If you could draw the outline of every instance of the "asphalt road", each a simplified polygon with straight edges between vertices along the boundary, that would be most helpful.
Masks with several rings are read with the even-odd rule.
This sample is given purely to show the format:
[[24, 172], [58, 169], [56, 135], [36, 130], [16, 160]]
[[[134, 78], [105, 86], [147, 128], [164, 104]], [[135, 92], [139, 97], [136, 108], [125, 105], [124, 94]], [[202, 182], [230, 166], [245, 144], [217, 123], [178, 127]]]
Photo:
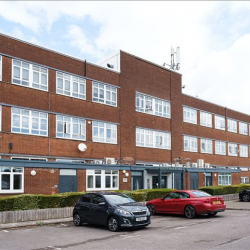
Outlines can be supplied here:
[[187, 219], [182, 216], [164, 215], [156, 215], [152, 217], [152, 222], [146, 229], [132, 230], [127, 229], [116, 233], [112, 233], [105, 227], [101, 227], [85, 224], [80, 227], [75, 227], [72, 222], [66, 223], [25, 227], [23, 228], [5, 229], [0, 231], [0, 250], [25, 250], [66, 249], [70, 250], [75, 249], [97, 249], [101, 250], [130, 249], [134, 250], [139, 249], [175, 249], [182, 250], [206, 249], [227, 250], [233, 249], [250, 250], [250, 232], [249, 228], [250, 222], [250, 211], [228, 210], [222, 213], [218, 213], [216, 217], [212, 218], [205, 216], [201, 216], [194, 219]]

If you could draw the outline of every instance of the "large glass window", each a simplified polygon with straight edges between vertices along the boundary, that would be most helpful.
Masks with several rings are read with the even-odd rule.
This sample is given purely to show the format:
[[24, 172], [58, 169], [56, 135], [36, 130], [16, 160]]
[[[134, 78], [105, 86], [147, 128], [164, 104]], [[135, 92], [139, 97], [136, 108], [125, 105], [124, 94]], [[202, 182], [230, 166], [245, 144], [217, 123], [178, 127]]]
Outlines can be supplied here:
[[2, 81], [2, 56], [0, 54], [0, 81]]
[[108, 143], [117, 144], [117, 125], [109, 123], [94, 121], [93, 120], [92, 126], [93, 124], [92, 134], [92, 138], [93, 142], [101, 142]]
[[235, 133], [237, 133], [237, 121], [230, 119], [227, 120], [228, 131]]
[[47, 136], [48, 134], [48, 115], [49, 114], [36, 111], [29, 110], [16, 108], [12, 108], [12, 130], [10, 131], [17, 133], [30, 134], [34, 135]]
[[160, 99], [137, 92], [136, 95], [136, 111], [154, 115], [163, 117], [170, 118], [170, 103], [164, 100]]
[[226, 143], [222, 141], [215, 141], [215, 154], [222, 155], [226, 155]]
[[212, 140], [210, 139], [201, 139], [201, 153], [207, 153], [211, 154], [213, 153]]
[[148, 129], [140, 128], [136, 128], [136, 146], [147, 147], [154, 148], [171, 149], [171, 133], [152, 130]]
[[215, 115], [215, 127], [216, 129], [225, 130], [225, 118], [220, 116]]
[[87, 190], [115, 190], [119, 189], [119, 171], [117, 170], [87, 170]]
[[15, 84], [46, 91], [48, 90], [48, 69], [35, 65], [21, 61], [17, 60], [13, 60], [12, 69], [12, 82]]
[[241, 177], [240, 180], [241, 178], [241, 182], [242, 184], [249, 183], [249, 177]]
[[244, 135], [248, 135], [247, 123], [239, 122], [239, 133]]
[[97, 82], [93, 82], [92, 88], [93, 86], [92, 93], [93, 91], [93, 96], [92, 100], [95, 102], [101, 103], [113, 106], [117, 106], [117, 87], [115, 87], [101, 83]]
[[248, 157], [248, 146], [246, 145], [239, 145], [240, 151], [240, 157]]
[[56, 118], [56, 137], [61, 138], [73, 139], [80, 140], [86, 140], [86, 121], [83, 119], [76, 118], [72, 117], [57, 115]]
[[208, 127], [212, 127], [212, 114], [201, 111], [200, 112], [200, 125]]
[[197, 124], [197, 110], [191, 108], [185, 107], [183, 109], [183, 114], [184, 122], [193, 123], [193, 124]]
[[196, 152], [198, 151], [197, 148], [197, 137], [188, 136], [184, 136], [184, 151]]
[[60, 94], [77, 98], [84, 99], [85, 101], [86, 97], [86, 82], [84, 78], [78, 77], [68, 74], [63, 73], [61, 72], [57, 72], [57, 88], [56, 90], [57, 94]]
[[231, 173], [219, 173], [218, 178], [218, 184], [221, 185], [231, 185]]
[[238, 155], [237, 152], [238, 151], [237, 144], [233, 143], [228, 143], [228, 155], [233, 156], [237, 156]]
[[23, 168], [19, 167], [0, 167], [0, 193], [23, 193], [24, 191], [24, 179]]

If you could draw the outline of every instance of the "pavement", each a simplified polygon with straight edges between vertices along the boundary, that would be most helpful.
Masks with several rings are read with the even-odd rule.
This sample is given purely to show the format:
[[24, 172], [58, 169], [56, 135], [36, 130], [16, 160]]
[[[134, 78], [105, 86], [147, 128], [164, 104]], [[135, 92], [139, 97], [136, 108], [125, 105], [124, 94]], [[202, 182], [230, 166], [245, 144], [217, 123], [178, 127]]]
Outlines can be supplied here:
[[[26, 227], [31, 226], [40, 226], [48, 224], [61, 224], [74, 221], [73, 220], [72, 216], [68, 218], [63, 218], [46, 220], [32, 221], [20, 222], [16, 223], [12, 223], [0, 224], [0, 231], [1, 229], [4, 230], [14, 228]], [[250, 211], [250, 202], [242, 202], [238, 200], [232, 200], [228, 201], [225, 201], [227, 210], [241, 210]]]

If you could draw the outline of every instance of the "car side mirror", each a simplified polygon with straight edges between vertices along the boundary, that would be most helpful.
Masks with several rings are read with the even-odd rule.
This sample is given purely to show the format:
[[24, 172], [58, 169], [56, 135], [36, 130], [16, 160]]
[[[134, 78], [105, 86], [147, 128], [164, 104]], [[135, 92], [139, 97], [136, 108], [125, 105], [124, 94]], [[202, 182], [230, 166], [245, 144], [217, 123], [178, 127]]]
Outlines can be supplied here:
[[97, 205], [101, 206], [105, 206], [106, 203], [105, 202], [101, 202]]
[[166, 197], [162, 197], [161, 200], [164, 200], [165, 198]]

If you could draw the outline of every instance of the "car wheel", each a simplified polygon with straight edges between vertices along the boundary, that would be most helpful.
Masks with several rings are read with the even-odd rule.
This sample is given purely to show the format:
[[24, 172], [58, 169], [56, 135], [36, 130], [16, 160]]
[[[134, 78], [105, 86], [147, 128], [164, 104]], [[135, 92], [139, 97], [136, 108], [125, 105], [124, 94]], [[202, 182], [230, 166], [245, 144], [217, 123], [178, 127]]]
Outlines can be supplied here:
[[185, 207], [184, 212], [185, 217], [191, 219], [195, 217], [196, 215], [196, 211], [194, 207], [190, 205], [189, 205]]
[[148, 207], [150, 214], [150, 215], [154, 215], [156, 212], [155, 213], [155, 208], [153, 204], [150, 204], [146, 207]]
[[250, 201], [250, 195], [248, 194], [244, 194], [242, 198], [244, 202], [246, 202]]
[[114, 217], [110, 217], [108, 220], [108, 226], [109, 230], [113, 232], [117, 232], [119, 229], [119, 225], [118, 220]]
[[214, 217], [217, 213], [218, 212], [211, 212], [213, 213], [208, 213], [209, 218], [210, 217]]
[[74, 213], [73, 221], [75, 226], [81, 226], [83, 222], [82, 219], [78, 213], [76, 213], [75, 215]]

